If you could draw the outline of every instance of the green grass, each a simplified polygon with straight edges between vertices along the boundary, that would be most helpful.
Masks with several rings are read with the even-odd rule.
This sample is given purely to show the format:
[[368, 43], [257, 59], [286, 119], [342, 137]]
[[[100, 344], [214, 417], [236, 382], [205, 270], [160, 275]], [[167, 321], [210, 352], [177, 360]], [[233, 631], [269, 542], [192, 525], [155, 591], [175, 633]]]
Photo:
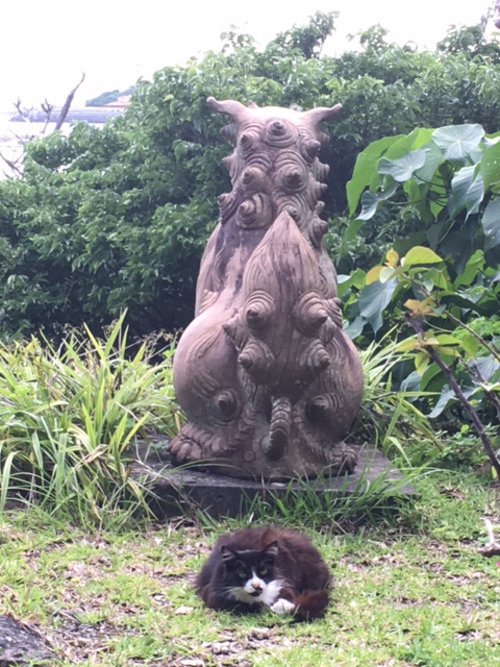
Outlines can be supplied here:
[[[255, 501], [247, 517], [216, 522], [196, 508], [187, 508], [186, 518], [161, 526], [154, 525], [147, 503], [151, 487], [130, 475], [135, 439], [176, 432], [181, 415], [173, 396], [170, 347], [159, 362], [155, 340], [130, 347], [120, 320], [101, 341], [88, 330], [69, 333], [58, 349], [39, 339], [0, 347], [0, 612], [38, 627], [59, 657], [58, 666], [105, 667], [148, 665], [162, 667], [272, 666], [401, 667], [500, 667], [500, 567], [478, 555], [477, 549], [486, 539], [481, 517], [488, 516], [500, 531], [500, 501], [490, 476], [468, 471], [484, 461], [478, 441], [463, 432], [443, 443], [411, 401], [414, 396], [391, 391], [390, 372], [397, 360], [391, 345], [364, 352], [365, 391], [361, 415], [353, 439], [375, 444], [402, 466], [403, 475], [398, 482], [382, 476], [371, 482], [363, 475], [354, 495], [328, 493], [320, 502], [314, 491], [315, 481], [299, 492], [290, 484], [279, 502]], [[306, 531], [321, 550], [335, 577], [332, 603], [324, 620], [302, 625], [265, 613], [246, 618], [206, 610], [193, 592], [193, 579], [219, 533], [250, 523], [279, 523]], [[398, 487], [410, 482], [417, 492], [408, 499]], [[27, 509], [5, 512], [14, 497]], [[429, 462], [451, 470], [430, 470]]]
[[129, 447], [139, 435], [147, 439], [150, 432], [169, 434], [176, 433], [180, 412], [173, 395], [171, 362], [172, 346], [165, 352], [162, 360], [151, 363], [158, 340], [147, 340], [133, 347], [128, 342], [122, 316], [101, 341], [88, 330], [70, 332], [57, 349], [48, 342], [34, 337], [29, 341], [0, 346], [0, 512], [12, 498], [29, 505], [39, 504], [56, 517], [77, 517], [81, 525], [101, 525], [112, 517], [115, 522], [125, 521], [131, 516], [148, 513], [147, 497], [149, 491], [131, 477]]
[[500, 505], [498, 488], [491, 488], [475, 473], [443, 472], [417, 480], [418, 499], [388, 524], [361, 528], [354, 534], [338, 532], [334, 521], [313, 532], [307, 514], [294, 513], [287, 523], [307, 532], [322, 552], [334, 575], [332, 603], [324, 620], [300, 625], [265, 612], [248, 618], [206, 610], [192, 590], [193, 580], [218, 533], [250, 520], [222, 522], [214, 529], [180, 523], [119, 532], [104, 530], [90, 535], [67, 523], [57, 523], [36, 511], [4, 515], [0, 523], [0, 612], [37, 625], [61, 658], [60, 666], [170, 665], [175, 666], [307, 666], [480, 667], [500, 665], [500, 567], [476, 553], [486, 538], [481, 518], [487, 514], [500, 529]]

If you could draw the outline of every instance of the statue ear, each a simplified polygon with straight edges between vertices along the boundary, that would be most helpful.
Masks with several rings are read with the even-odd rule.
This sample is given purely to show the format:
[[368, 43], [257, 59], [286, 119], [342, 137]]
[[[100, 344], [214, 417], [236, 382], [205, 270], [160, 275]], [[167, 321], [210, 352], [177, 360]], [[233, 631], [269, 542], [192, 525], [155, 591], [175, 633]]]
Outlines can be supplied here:
[[278, 552], [278, 543], [279, 542], [275, 541], [270, 544], [263, 550], [263, 554], [274, 559], [277, 556]]
[[239, 102], [234, 100], [223, 100], [221, 101], [217, 100], [213, 97], [208, 97], [206, 101], [207, 105], [213, 110], [217, 112], [226, 114], [230, 116], [234, 122], [238, 124], [245, 120], [249, 117], [249, 113], [248, 108], [243, 105]]

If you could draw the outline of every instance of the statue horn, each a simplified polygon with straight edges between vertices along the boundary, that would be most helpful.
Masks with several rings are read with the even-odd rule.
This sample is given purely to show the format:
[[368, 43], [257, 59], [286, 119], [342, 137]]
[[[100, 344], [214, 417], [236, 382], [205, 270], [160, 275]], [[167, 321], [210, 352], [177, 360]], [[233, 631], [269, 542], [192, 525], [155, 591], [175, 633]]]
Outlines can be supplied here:
[[334, 119], [339, 117], [341, 113], [343, 108], [341, 104], [337, 104], [332, 107], [317, 107], [303, 113], [303, 117], [309, 121], [316, 126], [320, 124], [321, 122]]
[[220, 113], [224, 113], [230, 115], [235, 122], [239, 123], [246, 119], [248, 115], [248, 110], [244, 105], [237, 101], [233, 100], [227, 100], [219, 101], [212, 97], [207, 97], [207, 105], [212, 109]]

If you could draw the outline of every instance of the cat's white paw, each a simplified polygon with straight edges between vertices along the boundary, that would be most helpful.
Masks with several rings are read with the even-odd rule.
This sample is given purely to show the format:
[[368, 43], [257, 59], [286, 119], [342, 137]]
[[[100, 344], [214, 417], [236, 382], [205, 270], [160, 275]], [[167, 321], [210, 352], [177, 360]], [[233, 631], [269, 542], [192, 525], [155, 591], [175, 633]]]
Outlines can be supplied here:
[[292, 613], [295, 609], [294, 603], [290, 601], [283, 598], [279, 598], [275, 603], [271, 605], [270, 609], [275, 613], [283, 615], [283, 614]]

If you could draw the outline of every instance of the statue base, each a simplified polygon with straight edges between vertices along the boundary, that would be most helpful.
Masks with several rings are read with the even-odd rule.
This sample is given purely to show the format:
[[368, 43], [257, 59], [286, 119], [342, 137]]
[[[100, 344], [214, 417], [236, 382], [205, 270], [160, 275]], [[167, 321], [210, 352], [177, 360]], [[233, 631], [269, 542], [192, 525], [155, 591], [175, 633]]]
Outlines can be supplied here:
[[414, 493], [412, 485], [402, 483], [402, 475], [380, 451], [370, 445], [354, 446], [358, 453], [358, 463], [353, 473], [306, 480], [292, 480], [280, 482], [266, 482], [242, 479], [197, 470], [195, 465], [185, 466], [175, 466], [166, 452], [166, 441], [158, 441], [153, 447], [141, 442], [134, 453], [136, 461], [132, 467], [132, 476], [151, 487], [154, 497], [151, 508], [160, 521], [185, 514], [198, 509], [217, 519], [224, 517], [238, 517], [248, 512], [256, 498], [260, 498], [273, 506], [277, 499], [286, 498], [287, 494], [302, 490], [313, 491], [321, 498], [328, 494], [351, 495], [369, 487], [379, 490], [387, 496], [408, 496]]

